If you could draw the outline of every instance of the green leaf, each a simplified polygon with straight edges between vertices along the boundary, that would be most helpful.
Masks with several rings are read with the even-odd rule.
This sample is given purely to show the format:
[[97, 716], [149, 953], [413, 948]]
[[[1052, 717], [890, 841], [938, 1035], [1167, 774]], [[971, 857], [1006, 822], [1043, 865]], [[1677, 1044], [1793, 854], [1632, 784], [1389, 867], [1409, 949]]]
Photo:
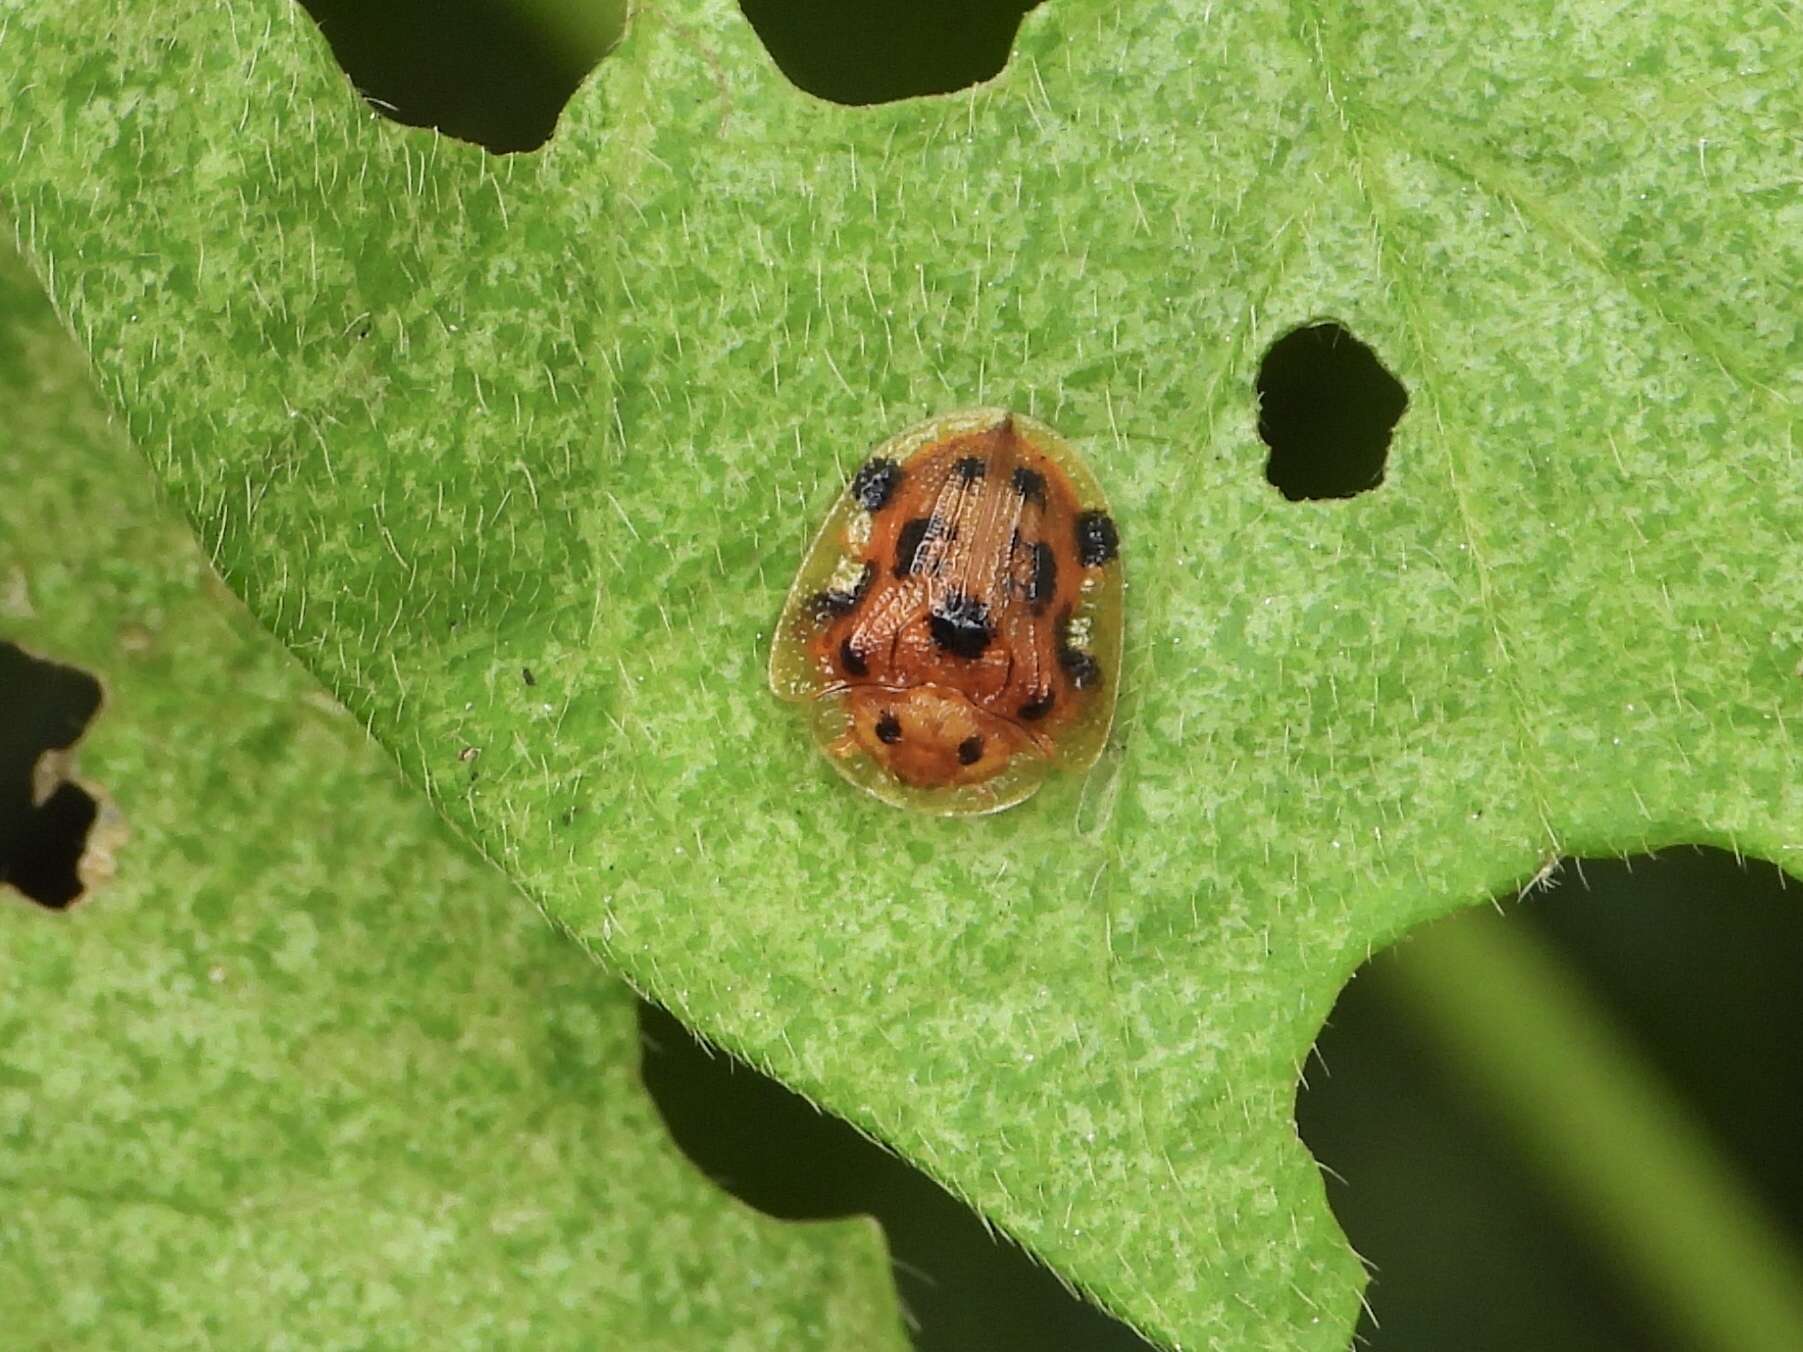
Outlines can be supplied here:
[[[1803, 574], [1795, 567], [1803, 184], [1795, 169], [1803, 32], [1776, 6], [1341, 6], [1056, 0], [1028, 17], [1005, 73], [966, 94], [867, 108], [827, 106], [785, 83], [730, 0], [643, 8], [540, 155], [503, 160], [374, 120], [287, 0], [212, 5], [77, 3], [0, 10], [0, 164], [30, 251], [118, 407], [236, 591], [372, 728], [447, 815], [572, 932], [711, 1035], [906, 1152], [1106, 1303], [1177, 1346], [1339, 1349], [1363, 1283], [1290, 1118], [1297, 1069], [1338, 987], [1372, 948], [1557, 857], [1704, 840], [1783, 860], [1803, 827], [1794, 743]], [[759, 679], [771, 623], [816, 518], [867, 447], [930, 413], [1001, 403], [1045, 419], [1085, 451], [1122, 521], [1129, 636], [1116, 738], [1096, 770], [995, 818], [954, 822], [896, 813], [842, 786]], [[1327, 315], [1373, 346], [1410, 392], [1382, 487], [1344, 502], [1288, 503], [1264, 482], [1251, 383], [1273, 338]]]
[[90, 843], [89, 873], [107, 876], [68, 911], [43, 910], [0, 888], [0, 1315], [9, 1348], [415, 1347], [906, 1348], [880, 1237], [870, 1220], [799, 1226], [759, 1217], [707, 1184], [674, 1148], [639, 1080], [634, 998], [533, 917], [499, 877], [457, 847], [349, 720], [221, 591], [187, 532], [152, 504], [142, 465], [100, 411], [83, 361], [16, 260], [0, 257], [0, 591], [0, 625], [30, 651], [99, 675], [106, 701], [77, 750], [76, 774], [106, 805]]

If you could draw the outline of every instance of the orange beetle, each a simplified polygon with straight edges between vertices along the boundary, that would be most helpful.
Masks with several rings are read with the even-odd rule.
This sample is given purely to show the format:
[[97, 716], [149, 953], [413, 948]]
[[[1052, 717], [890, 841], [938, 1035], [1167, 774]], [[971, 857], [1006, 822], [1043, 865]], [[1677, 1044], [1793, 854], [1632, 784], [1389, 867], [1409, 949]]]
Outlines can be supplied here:
[[859, 469], [803, 561], [779, 621], [770, 667], [771, 686], [780, 697], [809, 704], [816, 738], [842, 775], [888, 802], [947, 815], [993, 812], [1025, 800], [1054, 768], [1085, 769], [1098, 757], [1112, 721], [1121, 647], [1122, 589], [1117, 530], [1095, 478], [1073, 448], [1042, 422], [1003, 410], [983, 409], [932, 419], [884, 443]]

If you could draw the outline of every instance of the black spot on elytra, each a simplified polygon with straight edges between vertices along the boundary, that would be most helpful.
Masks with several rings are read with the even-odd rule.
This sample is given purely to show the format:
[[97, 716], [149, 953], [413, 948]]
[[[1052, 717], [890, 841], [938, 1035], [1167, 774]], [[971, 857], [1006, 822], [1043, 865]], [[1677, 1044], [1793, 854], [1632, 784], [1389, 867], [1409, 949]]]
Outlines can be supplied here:
[[881, 509], [890, 498], [902, 475], [901, 466], [891, 459], [875, 456], [866, 462], [855, 474], [850, 489], [853, 499], [865, 510], [873, 513]]
[[1022, 498], [1023, 502], [1034, 503], [1043, 507], [1046, 500], [1046, 482], [1043, 474], [1024, 466], [1015, 468], [1011, 477], [1011, 487]]
[[886, 744], [894, 744], [902, 738], [902, 728], [898, 718], [892, 711], [885, 710], [876, 721], [874, 728], [875, 734], [880, 741]]
[[1067, 647], [1060, 651], [1059, 662], [1077, 690], [1088, 690], [1099, 684], [1102, 678], [1100, 663], [1091, 654], [1081, 650]]
[[973, 735], [960, 743], [957, 749], [958, 758], [961, 764], [967, 766], [974, 764], [982, 757], [984, 750], [984, 742], [981, 737]]
[[874, 576], [874, 565], [866, 561], [857, 581], [851, 589], [831, 588], [815, 593], [808, 602], [810, 612], [818, 623], [826, 623], [850, 613], [864, 597]]
[[810, 610], [817, 622], [824, 625], [849, 613], [855, 608], [856, 600], [851, 594], [839, 589], [828, 589], [814, 594], [810, 599]]
[[968, 660], [980, 657], [992, 639], [987, 605], [979, 599], [952, 590], [935, 603], [929, 621], [930, 631], [935, 642], [942, 650]]
[[965, 456], [955, 462], [953, 468], [954, 475], [962, 482], [968, 484], [985, 476], [987, 466], [983, 458], [978, 456]]
[[848, 676], [861, 677], [868, 675], [868, 667], [864, 658], [855, 651], [849, 637], [842, 641], [839, 650], [839, 659], [841, 668]]
[[1024, 720], [1035, 721], [1042, 719], [1053, 707], [1056, 698], [1052, 691], [1047, 690], [1019, 708], [1018, 716]]
[[1043, 613], [1056, 591], [1057, 579], [1057, 564], [1055, 554], [1050, 545], [1043, 541], [1037, 541], [1032, 547], [1032, 573], [1028, 584], [1026, 596], [1031, 610], [1035, 613]]
[[1100, 566], [1118, 555], [1118, 533], [1115, 524], [1107, 514], [1096, 510], [1087, 510], [1078, 516], [1075, 526], [1075, 541], [1080, 561], [1085, 567]]
[[905, 522], [898, 534], [894, 566], [895, 577], [904, 577], [914, 570], [917, 555], [934, 524], [931, 517], [916, 517]]

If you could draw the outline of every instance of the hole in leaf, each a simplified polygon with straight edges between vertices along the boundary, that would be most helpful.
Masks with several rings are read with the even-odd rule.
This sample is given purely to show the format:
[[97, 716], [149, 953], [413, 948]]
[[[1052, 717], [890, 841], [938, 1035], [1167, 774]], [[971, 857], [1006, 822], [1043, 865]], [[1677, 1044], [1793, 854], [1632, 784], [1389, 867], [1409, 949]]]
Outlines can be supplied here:
[[624, 28], [625, 0], [564, 0], [527, 4], [512, 0], [299, 0], [318, 26], [354, 85], [378, 111], [404, 124], [431, 127], [499, 153], [533, 150], [549, 140], [560, 112], [582, 80], [618, 41]]
[[869, 105], [918, 96], [952, 92], [994, 77], [1004, 68], [1023, 14], [1034, 8], [1038, 0], [741, 0], [741, 8], [778, 66], [795, 85], [817, 97], [844, 105]]
[[1123, 1324], [1075, 1296], [1019, 1247], [990, 1233], [977, 1215], [924, 1175], [766, 1076], [699, 1041], [667, 1012], [641, 1001], [642, 1076], [677, 1145], [715, 1182], [763, 1213], [785, 1219], [816, 1219], [875, 1214], [886, 1233], [902, 1305], [909, 1314], [917, 1352], [1149, 1352], [1150, 1345]]
[[1337, 323], [1322, 322], [1294, 330], [1277, 341], [1266, 354], [1256, 379], [1260, 436], [1272, 450], [1266, 465], [1266, 478], [1291, 501], [1347, 498], [1372, 489], [1382, 482], [1392, 431], [1407, 407], [1407, 392], [1370, 349]]
[[[1803, 1285], [1789, 1285], [1792, 1323], [1766, 1324], [1765, 1336], [1700, 1337], [1698, 1323], [1723, 1304], [1765, 1320], [1784, 1297], [1763, 1305], [1733, 1283], [1750, 1271], [1803, 1273], [1803, 1011], [1803, 898], [1775, 867], [1690, 848], [1625, 860], [1569, 862], [1519, 905], [1471, 910], [1424, 927], [1364, 965], [1342, 993], [1309, 1061], [1296, 1105], [1298, 1129], [1322, 1167], [1329, 1200], [1348, 1238], [1374, 1271], [1355, 1346], [1370, 1352], [1449, 1348], [1622, 1349], [1663, 1352], [1707, 1346], [1796, 1346]], [[1676, 1277], [1664, 1260], [1698, 1275]]]
[[79, 865], [98, 811], [96, 801], [80, 787], [61, 778], [62, 757], [81, 736], [101, 703], [101, 685], [86, 672], [35, 659], [11, 643], [0, 642], [0, 881], [48, 908], [63, 909], [82, 895]]

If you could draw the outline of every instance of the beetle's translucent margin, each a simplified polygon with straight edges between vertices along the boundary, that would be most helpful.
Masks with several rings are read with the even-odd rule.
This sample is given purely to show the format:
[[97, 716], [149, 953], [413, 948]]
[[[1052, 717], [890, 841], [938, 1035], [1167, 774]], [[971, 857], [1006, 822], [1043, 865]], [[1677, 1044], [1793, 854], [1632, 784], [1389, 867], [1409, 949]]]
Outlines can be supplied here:
[[[1091, 621], [1091, 649], [1108, 685], [1076, 721], [1060, 730], [1056, 755], [1017, 763], [986, 784], [934, 789], [915, 788], [897, 781], [867, 755], [835, 756], [827, 749], [845, 733], [849, 720], [842, 701], [828, 692], [838, 678], [810, 663], [807, 656], [811, 627], [810, 599], [828, 586], [847, 555], [846, 543], [862, 511], [846, 486], [840, 490], [821, 527], [811, 541], [787, 593], [773, 636], [767, 675], [772, 692], [785, 701], [809, 705], [809, 726], [823, 756], [844, 779], [889, 804], [941, 816], [986, 816], [1025, 801], [1054, 771], [1087, 772], [1098, 760], [1111, 730], [1119, 694], [1124, 621], [1124, 576], [1119, 555], [1104, 571], [1086, 576], [1079, 617]], [[869, 452], [904, 464], [920, 449], [954, 437], [984, 432], [1011, 418], [1022, 438], [1058, 465], [1071, 482], [1084, 509], [1110, 511], [1098, 479], [1080, 452], [1054, 429], [1036, 418], [1000, 407], [981, 407], [937, 416], [907, 427]]]

